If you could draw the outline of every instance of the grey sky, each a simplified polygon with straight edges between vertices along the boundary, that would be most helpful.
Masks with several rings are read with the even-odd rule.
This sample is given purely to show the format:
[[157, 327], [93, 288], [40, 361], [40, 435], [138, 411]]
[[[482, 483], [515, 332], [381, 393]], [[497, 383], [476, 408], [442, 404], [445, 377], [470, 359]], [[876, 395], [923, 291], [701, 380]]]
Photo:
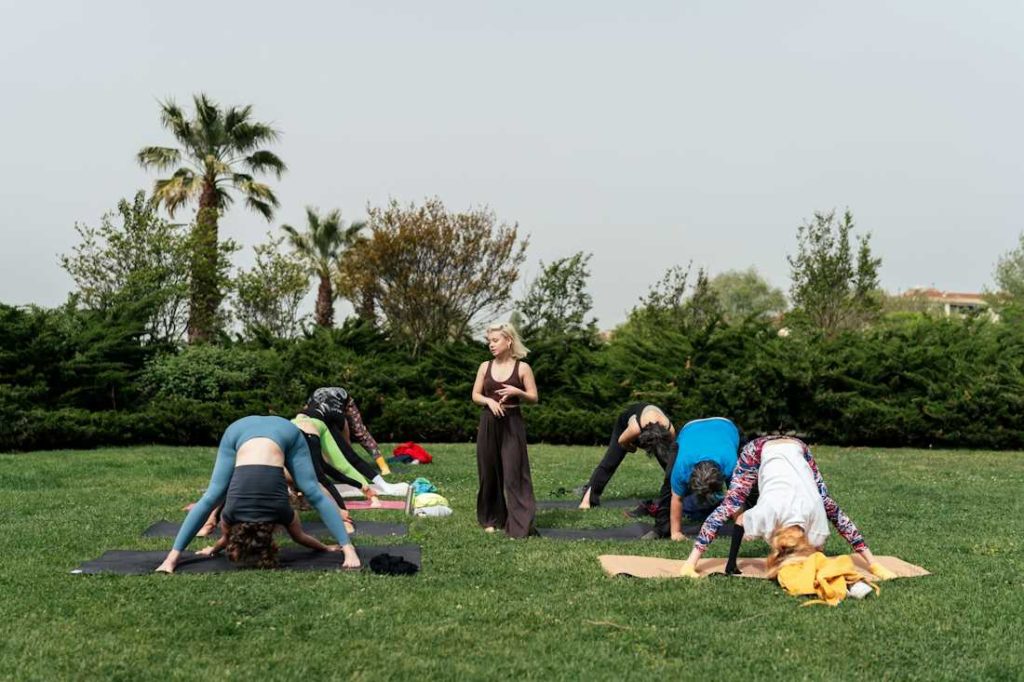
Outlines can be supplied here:
[[[954, 290], [977, 290], [989, 283], [995, 259], [1014, 245], [1023, 227], [1024, 5], [1018, 2], [562, 2], [237, 3], [3, 2], [0, 73], [2, 153], [0, 157], [0, 302], [59, 304], [72, 286], [56, 259], [74, 243], [73, 222], [95, 223], [122, 198], [153, 181], [133, 160], [140, 146], [174, 142], [159, 126], [157, 99], [171, 97], [183, 104], [201, 90], [224, 104], [254, 104], [256, 119], [274, 122], [285, 134], [277, 150], [291, 170], [276, 186], [283, 206], [273, 225], [302, 222], [304, 204], [341, 208], [349, 219], [392, 196], [406, 202], [437, 194], [453, 210], [484, 203], [532, 236], [526, 275], [537, 274], [538, 263], [583, 250], [593, 252], [591, 289], [602, 326], [613, 326], [667, 266], [692, 260], [714, 272], [754, 265], [777, 286], [788, 288], [787, 253], [794, 249], [796, 226], [816, 209], [850, 207], [883, 260], [882, 284], [892, 290], [923, 284]], [[238, 208], [223, 221], [223, 234], [249, 244], [261, 241], [269, 225]]]

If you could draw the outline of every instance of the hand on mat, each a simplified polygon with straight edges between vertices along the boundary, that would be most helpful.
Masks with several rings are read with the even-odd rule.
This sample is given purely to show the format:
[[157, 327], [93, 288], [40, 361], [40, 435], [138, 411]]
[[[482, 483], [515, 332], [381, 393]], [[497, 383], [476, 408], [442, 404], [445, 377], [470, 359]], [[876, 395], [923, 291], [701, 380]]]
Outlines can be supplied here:
[[199, 550], [195, 553], [197, 557], [198, 556], [205, 557], [209, 557], [214, 556], [216, 548], [215, 546], [210, 546]]
[[360, 560], [353, 545], [349, 544], [342, 547], [342, 552], [344, 553], [345, 559], [342, 565], [343, 568], [350, 569], [359, 568], [361, 565]]
[[681, 532], [672, 532], [671, 535], [671, 540], [674, 541], [679, 542], [687, 540], [686, 536]]
[[330, 545], [325, 545], [325, 551], [335, 553], [343, 551], [341, 546], [337, 544]]
[[869, 568], [870, 572], [876, 577], [881, 580], [888, 580], [898, 578], [897, 574], [892, 571], [881, 564], [876, 562], [871, 564]]
[[687, 578], [698, 579], [701, 577], [696, 571], [694, 565], [687, 563], [681, 568], [680, 575]]

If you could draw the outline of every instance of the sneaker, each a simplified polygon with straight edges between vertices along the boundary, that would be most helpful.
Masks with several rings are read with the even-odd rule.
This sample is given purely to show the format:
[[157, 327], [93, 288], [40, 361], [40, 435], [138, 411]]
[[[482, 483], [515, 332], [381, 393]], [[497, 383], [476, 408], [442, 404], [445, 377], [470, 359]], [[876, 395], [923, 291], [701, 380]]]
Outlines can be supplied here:
[[392, 483], [384, 482], [384, 485], [380, 485], [375, 483], [370, 485], [379, 495], [383, 495], [397, 497], [404, 497], [408, 492], [409, 488], [409, 484], [404, 482]]
[[633, 519], [638, 519], [646, 517], [654, 517], [657, 513], [657, 506], [650, 500], [645, 500], [632, 509], [624, 511], [624, 515], [628, 518]]
[[873, 592], [872, 588], [864, 581], [858, 581], [848, 588], [848, 595], [857, 599], [862, 599], [869, 595]]

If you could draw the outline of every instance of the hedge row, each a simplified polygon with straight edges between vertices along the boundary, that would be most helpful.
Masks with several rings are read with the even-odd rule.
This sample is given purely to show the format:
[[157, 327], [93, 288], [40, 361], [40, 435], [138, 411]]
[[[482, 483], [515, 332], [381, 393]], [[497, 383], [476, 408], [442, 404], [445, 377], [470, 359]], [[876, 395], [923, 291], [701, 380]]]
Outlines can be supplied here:
[[[800, 433], [817, 442], [887, 446], [1024, 448], [1024, 329], [1013, 324], [907, 316], [831, 339], [800, 328], [785, 336], [766, 323], [681, 328], [626, 322], [608, 344], [579, 338], [529, 340], [542, 404], [525, 408], [530, 440], [558, 443], [605, 444], [617, 412], [630, 402], [645, 400], [661, 405], [677, 422], [708, 415], [729, 415], [748, 433], [787, 431]], [[98, 347], [94, 328], [87, 337], [75, 336], [78, 326], [51, 311], [33, 313], [9, 308], [0, 311], [0, 420], [0, 451], [142, 443], [213, 444], [229, 421], [247, 414], [295, 414], [312, 388], [323, 385], [348, 386], [379, 441], [472, 441], [480, 410], [468, 400], [477, 366], [487, 355], [483, 344], [468, 342], [439, 345], [415, 360], [374, 330], [354, 325], [296, 340], [152, 350], [125, 336], [117, 343]]]

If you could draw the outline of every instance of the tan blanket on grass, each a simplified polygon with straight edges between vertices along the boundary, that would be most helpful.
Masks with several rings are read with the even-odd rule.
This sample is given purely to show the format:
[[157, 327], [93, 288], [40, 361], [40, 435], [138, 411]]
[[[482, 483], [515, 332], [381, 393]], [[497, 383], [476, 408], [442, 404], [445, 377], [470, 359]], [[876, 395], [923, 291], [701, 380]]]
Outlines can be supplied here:
[[[605, 573], [610, 576], [626, 575], [639, 578], [679, 578], [684, 561], [654, 557], [627, 555], [600, 555], [598, 558]], [[892, 556], [875, 556], [876, 560], [901, 578], [906, 578], [930, 575], [930, 571]], [[739, 577], [767, 579], [767, 572], [764, 558], [741, 558], [736, 562], [741, 573]], [[701, 559], [697, 565], [697, 572], [702, 576], [725, 573], [726, 558]], [[872, 577], [866, 562], [860, 554], [854, 554], [853, 560], [855, 566], [867, 579]]]

